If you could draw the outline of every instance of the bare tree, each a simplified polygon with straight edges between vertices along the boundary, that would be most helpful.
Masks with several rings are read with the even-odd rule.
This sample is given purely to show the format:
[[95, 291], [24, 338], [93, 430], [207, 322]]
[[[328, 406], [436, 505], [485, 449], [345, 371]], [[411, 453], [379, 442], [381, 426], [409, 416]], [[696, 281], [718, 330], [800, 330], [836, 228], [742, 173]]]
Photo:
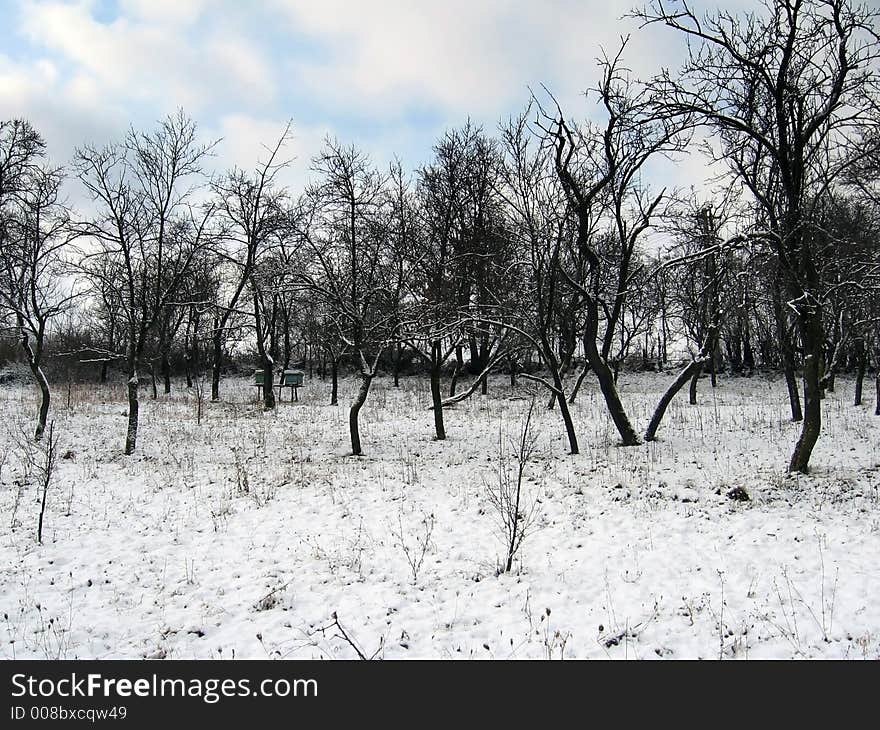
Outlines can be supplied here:
[[718, 336], [722, 321], [722, 298], [726, 295], [727, 273], [725, 256], [734, 249], [729, 246], [721, 246], [721, 230], [730, 217], [724, 201], [714, 204], [700, 201], [691, 196], [675, 213], [671, 225], [675, 242], [668, 252], [670, 257], [661, 269], [675, 276], [675, 285], [672, 296], [677, 305], [678, 317], [690, 343], [697, 350], [701, 350], [711, 328], [715, 333], [710, 342], [711, 350], [706, 358], [697, 358], [701, 366], [692, 368], [689, 392], [689, 403], [697, 404], [697, 384], [705, 365], [710, 370], [714, 386], [717, 368]]
[[652, 83], [666, 109], [673, 114], [695, 115], [718, 136], [720, 159], [728, 164], [732, 174], [750, 193], [765, 215], [767, 238], [778, 256], [786, 306], [794, 312], [803, 352], [804, 416], [801, 434], [790, 459], [789, 471], [806, 472], [821, 429], [821, 376], [824, 341], [824, 299], [816, 244], [817, 208], [826, 193], [855, 162], [871, 152], [861, 141], [867, 126], [875, 123], [880, 41], [876, 33], [877, 13], [847, 0], [768, 0], [764, 13], [733, 14], [722, 11], [700, 17], [686, 4], [671, 6], [659, 0], [635, 14], [645, 23], [662, 23], [689, 39], [687, 60], [679, 73], [664, 72]]
[[42, 395], [34, 435], [38, 441], [45, 431], [50, 405], [50, 387], [42, 367], [49, 324], [69, 308], [75, 296], [72, 283], [66, 283], [63, 273], [66, 267], [65, 254], [70, 240], [68, 210], [60, 199], [61, 170], [46, 167], [40, 159], [43, 153], [42, 138], [25, 122], [0, 122], [0, 252], [0, 311], [9, 315], [13, 332], [20, 343], [30, 369]]
[[[224, 233], [219, 238], [218, 254], [224, 263], [230, 291], [219, 292], [224, 296], [216, 305], [212, 336], [213, 357], [211, 399], [218, 400], [223, 348], [231, 318], [236, 314], [253, 315], [256, 331], [264, 333], [263, 338], [258, 337], [258, 347], [265, 344], [265, 331], [261, 306], [259, 281], [254, 278], [254, 271], [261, 257], [270, 251], [284, 226], [283, 203], [286, 193], [277, 183], [278, 174], [290, 165], [290, 160], [279, 157], [292, 135], [292, 123], [288, 122], [276, 143], [267, 149], [265, 160], [257, 163], [255, 171], [251, 174], [236, 167], [212, 185]], [[274, 406], [273, 383], [273, 362], [267, 349], [263, 346], [260, 352], [261, 366], [264, 371], [264, 404], [268, 409]], [[252, 287], [252, 310], [245, 312], [239, 308], [239, 303], [249, 283]]]
[[[412, 285], [418, 311], [416, 330], [406, 333], [409, 346], [418, 351], [429, 365], [429, 372], [435, 435], [439, 441], [446, 438], [441, 377], [444, 367], [451, 357], [455, 356], [454, 384], [464, 364], [462, 349], [469, 336], [466, 330], [468, 318], [467, 309], [473, 284], [469, 268], [471, 256], [468, 210], [476, 205], [469, 197], [477, 186], [468, 183], [468, 178], [480, 176], [475, 161], [482, 132], [468, 124], [464, 129], [448, 131], [435, 146], [433, 160], [419, 170], [417, 190], [421, 228], [410, 253], [414, 271]], [[475, 354], [479, 357], [479, 346], [476, 333], [471, 332]]]
[[[640, 440], [628, 417], [619, 395], [609, 358], [625, 307], [628, 293], [640, 270], [636, 263], [637, 246], [665, 198], [665, 189], [656, 194], [641, 182], [641, 172], [652, 157], [680, 152], [688, 142], [685, 133], [691, 126], [691, 119], [684, 115], [674, 117], [658, 106], [656, 92], [632, 79], [622, 67], [621, 59], [627, 43], [625, 39], [616, 55], [601, 62], [602, 80], [594, 93], [602, 105], [606, 118], [604, 126], [575, 127], [566, 121], [559, 109], [555, 118], [546, 117], [545, 133], [554, 150], [554, 165], [576, 224], [576, 235], [571, 254], [574, 270], [565, 272], [565, 278], [583, 299], [585, 315], [584, 348], [591, 370], [595, 372], [609, 412], [624, 445], [637, 445]], [[602, 256], [598, 247], [602, 226], [610, 223], [611, 239], [618, 248], [615, 256]], [[612, 276], [610, 297], [604, 296], [601, 285]], [[605, 271], [609, 260], [616, 262], [616, 272]], [[604, 317], [604, 333], [599, 331]]]
[[564, 388], [565, 352], [560, 354], [555, 335], [561, 323], [567, 323], [569, 332], [573, 330], [572, 322], [580, 305], [580, 295], [565, 286], [560, 258], [566, 255], [568, 241], [572, 232], [566, 221], [565, 199], [553, 170], [553, 160], [547, 148], [528, 128], [527, 111], [502, 126], [502, 143], [506, 154], [501, 191], [507, 205], [506, 231], [517, 242], [517, 253], [508, 266], [521, 282], [511, 307], [500, 307], [494, 319], [481, 315], [488, 324], [507, 330], [536, 350], [548, 372], [549, 378], [522, 372], [521, 377], [539, 382], [555, 397], [566, 432], [570, 453], [579, 454], [579, 444]]
[[534, 395], [520, 427], [518, 437], [506, 445], [503, 431], [499, 431], [498, 462], [496, 467], [497, 481], [487, 484], [487, 498], [497, 516], [505, 551], [503, 573], [512, 571], [514, 557], [520, 552], [523, 541], [532, 528], [536, 515], [537, 495], [527, 495], [524, 483], [527, 469], [535, 457], [537, 450], [537, 437], [532, 420], [535, 404]]
[[196, 142], [196, 124], [181, 111], [168, 117], [152, 132], [130, 131], [122, 143], [113, 143], [101, 148], [86, 146], [76, 150], [77, 175], [94, 201], [96, 216], [78, 225], [80, 235], [86, 239], [83, 260], [102, 259], [110, 266], [86, 267], [84, 273], [101, 279], [99, 286], [115, 289], [115, 298], [121, 303], [127, 332], [125, 357], [129, 411], [125, 445], [126, 456], [136, 451], [139, 408], [139, 369], [158, 317], [176, 295], [195, 255], [210, 242], [209, 227], [212, 207], [197, 212], [190, 201], [201, 177], [202, 163], [212, 148]]
[[396, 298], [401, 289], [385, 238], [394, 227], [394, 207], [390, 203], [385, 176], [374, 168], [365, 154], [353, 147], [346, 147], [328, 138], [323, 152], [314, 159], [313, 168], [320, 177], [319, 181], [308, 189], [294, 212], [292, 224], [311, 261], [303, 261], [297, 276], [301, 286], [320, 295], [326, 304], [336, 330], [349, 349], [358, 366], [360, 385], [349, 412], [349, 431], [353, 456], [362, 455], [359, 421], [359, 414], [368, 397], [383, 351], [396, 340], [401, 325]]

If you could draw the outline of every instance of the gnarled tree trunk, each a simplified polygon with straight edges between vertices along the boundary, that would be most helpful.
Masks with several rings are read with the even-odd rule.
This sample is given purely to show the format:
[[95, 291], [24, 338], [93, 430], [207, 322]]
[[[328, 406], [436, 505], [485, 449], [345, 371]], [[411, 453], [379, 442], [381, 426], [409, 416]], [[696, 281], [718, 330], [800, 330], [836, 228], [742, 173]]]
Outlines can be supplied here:
[[808, 472], [810, 456], [821, 432], [821, 401], [822, 397], [821, 372], [823, 355], [822, 314], [818, 305], [814, 305], [814, 311], [799, 315], [799, 322], [805, 357], [803, 378], [804, 388], [804, 416], [801, 434], [793, 451], [788, 470], [804, 473]]
[[359, 389], [350, 409], [349, 420], [349, 424], [352, 455], [357, 456], [362, 455], [362, 451], [359, 427], [359, 415], [360, 411], [367, 399], [373, 378], [373, 373], [366, 373], [362, 371], [360, 374], [361, 381]]
[[598, 350], [596, 342], [596, 338], [598, 327], [598, 308], [594, 299], [589, 299], [587, 303], [588, 311], [587, 329], [584, 341], [587, 359], [592, 369], [596, 374], [608, 410], [622, 440], [624, 446], [639, 445], [641, 442], [627, 415], [619, 396], [612, 371]]
[[645, 434], [645, 441], [653, 441], [668, 407], [675, 396], [689, 379], [693, 378], [694, 374], [698, 374], [703, 367], [707, 358], [711, 356], [714, 345], [714, 341], [717, 334], [717, 328], [713, 327], [709, 331], [698, 356], [682, 370], [661, 398], [653, 414]]
[[50, 406], [50, 392], [49, 385], [41, 366], [42, 344], [38, 342], [36, 352], [31, 346], [29, 337], [26, 333], [22, 338], [22, 346], [26, 354], [28, 363], [34, 378], [41, 392], [41, 401], [38, 413], [38, 421], [34, 433], [34, 440], [41, 440], [46, 427], [48, 414]]

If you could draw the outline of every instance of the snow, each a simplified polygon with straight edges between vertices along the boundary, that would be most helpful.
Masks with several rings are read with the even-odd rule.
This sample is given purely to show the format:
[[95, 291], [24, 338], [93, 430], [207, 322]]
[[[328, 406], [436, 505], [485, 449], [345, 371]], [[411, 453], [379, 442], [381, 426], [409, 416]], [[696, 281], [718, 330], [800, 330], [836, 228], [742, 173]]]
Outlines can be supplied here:
[[[330, 384], [308, 378], [297, 403], [281, 402], [274, 413], [263, 412], [248, 378], [222, 382], [223, 403], [206, 403], [201, 426], [196, 425], [195, 393], [178, 386], [171, 397], [142, 398], [138, 452], [122, 456], [127, 413], [123, 386], [73, 385], [69, 410], [60, 387], [53, 406], [61, 456], [49, 494], [43, 545], [37, 545], [38, 486], [24, 483], [14, 527], [10, 520], [21, 474], [18, 428], [30, 429], [36, 389], [16, 382], [0, 388], [0, 490], [0, 611], [3, 615], [1, 658], [353, 658], [357, 652], [334, 625], [334, 615], [363, 655], [381, 658], [653, 658], [880, 657], [880, 422], [871, 405], [852, 407], [852, 381], [842, 377], [824, 404], [824, 428], [809, 477], [783, 473], [799, 427], [790, 422], [782, 379], [722, 377], [716, 390], [701, 380], [699, 406], [679, 396], [670, 407], [656, 443], [620, 448], [595, 383], [587, 383], [573, 408], [582, 454], [567, 456], [562, 420], [541, 392], [534, 418], [539, 430], [539, 459], [526, 468], [528, 497], [538, 500], [535, 524], [509, 574], [497, 574], [504, 550], [486, 489], [497, 476], [499, 434], [515, 436], [529, 403], [526, 382], [514, 391], [500, 375], [488, 391], [446, 411], [447, 442], [434, 441], [427, 380], [378, 378], [361, 415], [365, 457], [348, 457], [347, 404], [357, 386], [356, 378], [342, 380], [339, 407], [328, 406]], [[622, 374], [620, 388], [631, 418], [643, 429], [671, 374]], [[433, 530], [415, 580], [409, 558], [419, 558], [431, 522]], [[744, 487], [752, 500], [736, 502], [725, 495], [733, 487]]]

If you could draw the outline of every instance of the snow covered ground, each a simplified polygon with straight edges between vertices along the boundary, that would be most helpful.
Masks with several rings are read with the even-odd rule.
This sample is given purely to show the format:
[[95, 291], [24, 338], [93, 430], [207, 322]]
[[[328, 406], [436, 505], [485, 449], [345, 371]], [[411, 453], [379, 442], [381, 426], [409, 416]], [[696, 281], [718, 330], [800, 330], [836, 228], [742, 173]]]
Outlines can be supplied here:
[[[515, 393], [500, 376], [486, 397], [478, 396], [447, 411], [448, 441], [434, 442], [427, 381], [408, 378], [395, 390], [388, 378], [378, 379], [362, 414], [365, 457], [347, 457], [347, 403], [355, 381], [343, 381], [340, 407], [327, 406], [329, 385], [311, 379], [297, 402], [263, 414], [246, 379], [223, 382], [224, 403], [207, 404], [201, 426], [196, 424], [195, 397], [183, 389], [155, 402], [143, 395], [138, 455], [122, 456], [126, 408], [122, 386], [73, 386], [68, 410], [64, 386], [56, 389], [53, 413], [61, 439], [57, 475], [49, 491], [43, 546], [36, 543], [38, 488], [21, 480], [16, 430], [30, 427], [35, 395], [25, 384], [0, 385], [0, 529], [0, 656], [24, 658], [318, 658], [358, 656], [332, 616], [363, 655], [389, 658], [647, 658], [880, 657], [880, 421], [871, 406], [852, 407], [852, 382], [842, 377], [825, 403], [825, 425], [809, 478], [783, 475], [799, 426], [788, 422], [783, 382], [763, 378], [721, 379], [716, 390], [701, 380], [699, 406], [688, 406], [685, 392], [672, 404], [657, 443], [620, 449], [595, 384], [588, 384], [573, 410], [583, 453], [568, 457], [559, 412], [536, 408], [540, 454], [526, 471], [529, 499], [537, 499], [534, 525], [510, 574], [496, 573], [504, 551], [487, 491], [499, 465], [499, 434], [515, 436], [528, 405], [524, 383]], [[621, 374], [621, 389], [631, 417], [642, 431], [669, 376]], [[745, 487], [752, 501], [733, 501], [724, 494], [734, 486]]]

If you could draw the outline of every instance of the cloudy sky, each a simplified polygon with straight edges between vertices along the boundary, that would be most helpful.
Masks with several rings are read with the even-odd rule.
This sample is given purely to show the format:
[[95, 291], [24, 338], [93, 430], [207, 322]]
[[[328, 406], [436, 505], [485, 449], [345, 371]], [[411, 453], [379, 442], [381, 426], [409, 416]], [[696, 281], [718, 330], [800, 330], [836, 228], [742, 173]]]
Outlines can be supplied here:
[[[640, 32], [632, 21], [621, 19], [629, 3], [607, 0], [239, 0], [0, 0], [4, 18], [0, 30], [0, 117], [29, 117], [46, 136], [52, 155], [61, 162], [69, 158], [75, 146], [85, 141], [102, 142], [118, 136], [131, 124], [144, 128], [181, 105], [199, 123], [205, 139], [223, 137], [216, 164], [253, 166], [262, 145], [278, 138], [286, 119], [293, 118], [295, 139], [291, 146], [296, 182], [306, 178], [310, 159], [328, 133], [365, 148], [382, 164], [396, 152], [411, 169], [428, 157], [431, 144], [443, 130], [472, 119], [489, 127], [526, 105], [530, 88], [545, 83], [562, 101], [569, 116], [587, 116], [591, 109], [580, 94], [596, 80], [596, 59], [602, 47], [614, 51], [621, 35], [633, 33], [626, 64], [637, 73], [647, 73], [663, 64], [677, 66], [680, 47], [671, 33], [657, 27]], [[679, 185], [694, 177], [699, 165], [684, 163], [672, 171]]]

